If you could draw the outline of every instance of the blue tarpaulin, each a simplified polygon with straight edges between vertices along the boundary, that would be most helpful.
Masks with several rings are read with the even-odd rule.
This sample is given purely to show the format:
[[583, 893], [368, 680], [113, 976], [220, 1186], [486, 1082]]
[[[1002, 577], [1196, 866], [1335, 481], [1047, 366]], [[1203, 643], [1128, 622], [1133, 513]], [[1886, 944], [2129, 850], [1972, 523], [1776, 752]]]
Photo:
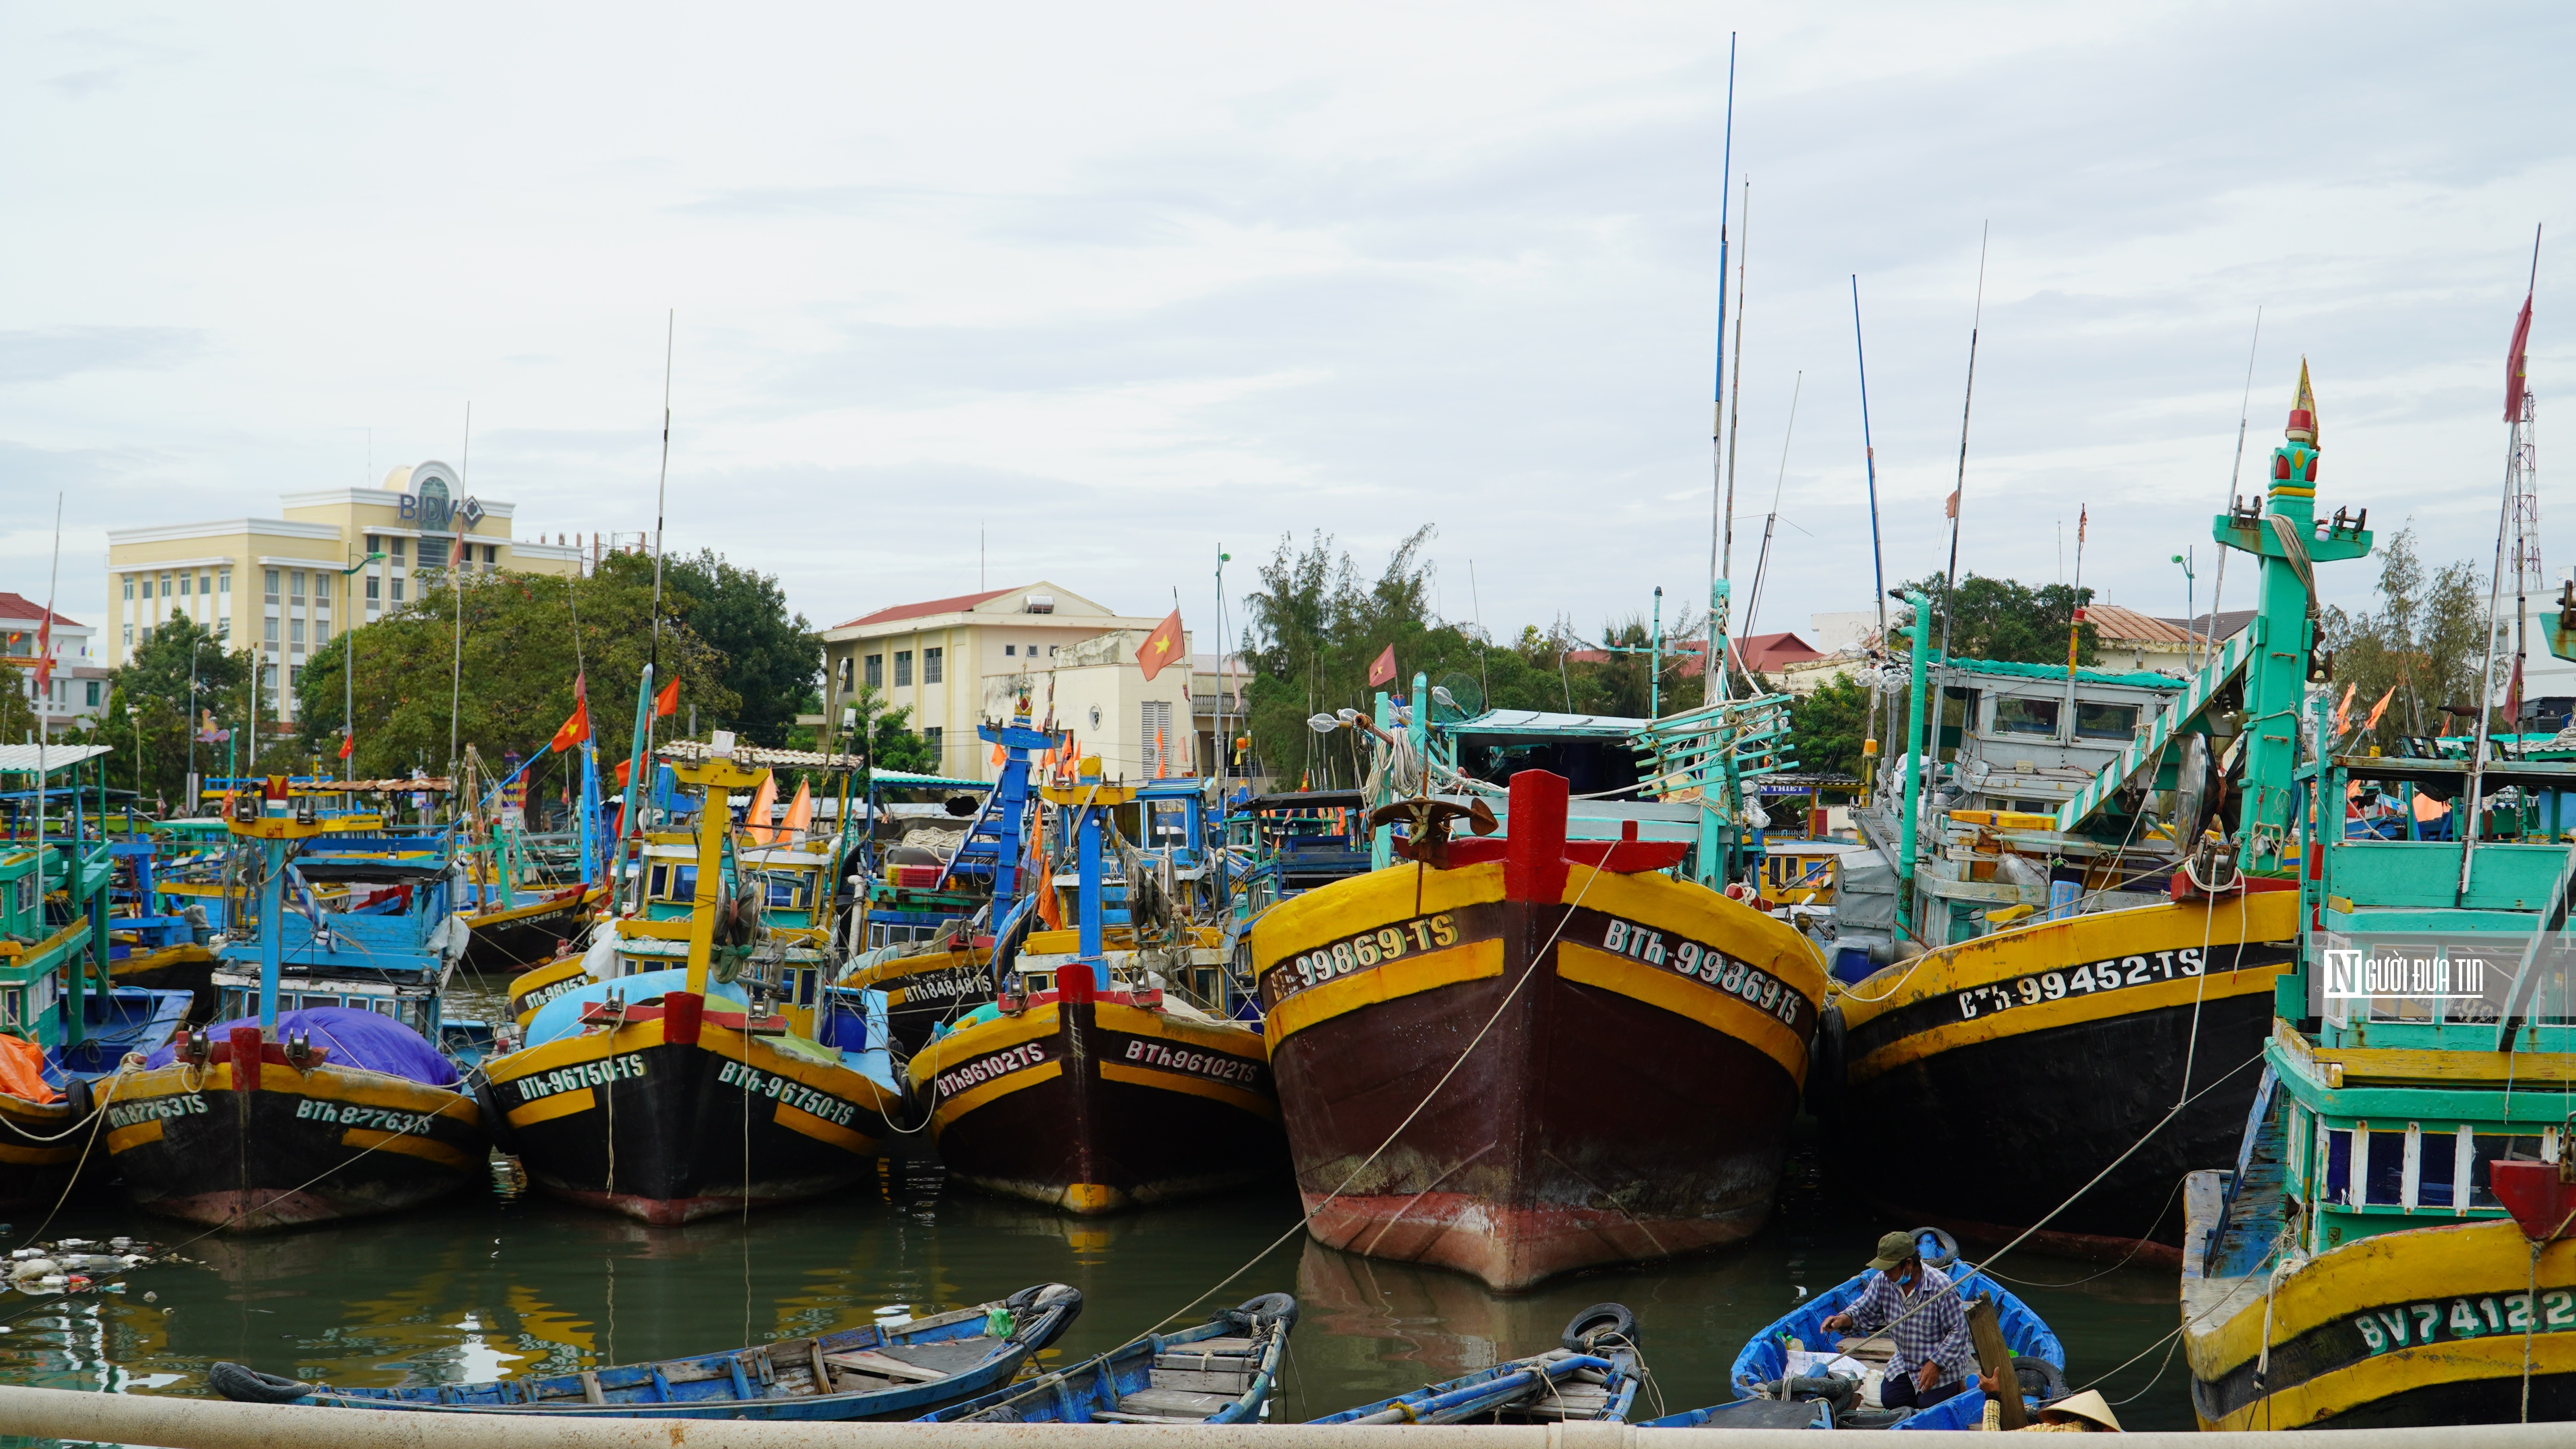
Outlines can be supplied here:
[[[460, 1079], [457, 1069], [414, 1030], [388, 1017], [346, 1007], [315, 1007], [280, 1012], [275, 1040], [284, 1041], [299, 1032], [307, 1034], [315, 1046], [329, 1049], [328, 1063], [384, 1073], [433, 1086], [451, 1087]], [[259, 1026], [257, 1017], [215, 1023], [206, 1030], [211, 1041], [224, 1042], [233, 1028]], [[169, 1065], [175, 1058], [174, 1046], [164, 1046], [147, 1058], [147, 1069]]]

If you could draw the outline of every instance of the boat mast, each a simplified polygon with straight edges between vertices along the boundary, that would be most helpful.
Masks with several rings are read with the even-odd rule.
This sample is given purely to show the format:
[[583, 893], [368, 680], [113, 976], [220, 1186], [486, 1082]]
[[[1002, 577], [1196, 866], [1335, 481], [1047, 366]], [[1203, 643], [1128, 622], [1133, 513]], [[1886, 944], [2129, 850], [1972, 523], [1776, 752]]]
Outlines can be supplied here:
[[[1873, 549], [1873, 592], [1877, 613], [1879, 650], [1883, 659], [1888, 648], [1887, 631], [1887, 595], [1884, 582], [1883, 550], [1875, 482], [1874, 445], [1872, 441], [1867, 400], [1865, 351], [1857, 277], [1854, 273], [1851, 278], [1855, 325], [1855, 346], [1864, 436], [1865, 467]], [[1872, 689], [1872, 725], [1869, 739], [1873, 744], [1881, 690], [1874, 681]]]
[[[2462, 836], [2462, 867], [2455, 891], [2455, 906], [2465, 906], [2476, 843], [2483, 830], [2482, 779], [2489, 749], [2501, 580], [2509, 538], [2514, 552], [2517, 584], [2514, 679], [2517, 688], [2521, 677], [2523, 637], [2524, 548], [2518, 535], [2529, 482], [2523, 463], [2532, 411], [2531, 398], [2525, 378], [2517, 370], [2522, 361], [2531, 295], [2535, 290], [2540, 234], [2536, 228], [2532, 265], [2524, 312], [2509, 359], [2509, 390], [2506, 417], [2510, 425], [2505, 489], [2485, 627], [2486, 645], [2481, 666], [2479, 708], [2467, 796], [2461, 805], [2468, 818], [2468, 832]], [[2531, 549], [2531, 566], [2537, 566], [2536, 546]], [[2535, 495], [2528, 500], [2536, 515]], [[2511, 691], [2507, 699], [2518, 706]]]
[[[1735, 350], [1728, 420], [1723, 515], [1723, 543], [1719, 575], [1732, 580], [1731, 555], [1738, 445], [1740, 441], [1740, 405], [1744, 319], [1747, 297], [1745, 273], [1749, 258], [1749, 176], [1743, 190], [1747, 201], [1746, 251], [1737, 257]], [[1723, 671], [1727, 660], [1720, 658], [1717, 662]], [[1731, 636], [1737, 633], [1730, 627], [1727, 631]]]
[[[1731, 144], [1737, 38], [1731, 31], [1721, 176], [1721, 243], [1715, 385], [1712, 403], [1712, 546], [1710, 610], [1703, 670], [1705, 705], [1727, 697], [1724, 670], [1719, 666], [1723, 600], [1716, 583], [1722, 578], [1724, 541], [1727, 529], [1726, 508], [1723, 492], [1723, 408], [1725, 373], [1724, 331], [1727, 314], [1728, 204], [1731, 199]], [[1568, 685], [1568, 713], [1572, 710]]]

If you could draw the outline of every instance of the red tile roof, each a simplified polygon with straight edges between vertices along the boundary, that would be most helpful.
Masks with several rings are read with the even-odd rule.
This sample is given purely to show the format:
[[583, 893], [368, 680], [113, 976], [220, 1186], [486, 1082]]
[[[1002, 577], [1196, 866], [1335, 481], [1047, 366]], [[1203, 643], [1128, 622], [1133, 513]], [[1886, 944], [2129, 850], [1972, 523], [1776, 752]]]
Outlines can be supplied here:
[[[12, 592], [0, 591], [0, 617], [32, 620], [42, 623], [47, 617], [48, 611], [42, 606]], [[80, 627], [76, 621], [57, 612], [51, 614], [52, 621], [67, 626]]]
[[[1788, 664], [1826, 657], [1795, 634], [1787, 631], [1729, 639], [1730, 652], [1744, 665], [1766, 674]], [[1677, 669], [1680, 678], [1696, 678], [1701, 674], [1706, 646], [1703, 639], [1666, 640], [1666, 650], [1681, 656]], [[1565, 657], [1569, 662], [1605, 663], [1615, 657], [1604, 649], [1570, 650]]]
[[892, 606], [849, 620], [837, 627], [847, 628], [870, 624], [890, 623], [906, 619], [963, 611], [1013, 591], [1004, 589], [969, 594], [922, 602]]

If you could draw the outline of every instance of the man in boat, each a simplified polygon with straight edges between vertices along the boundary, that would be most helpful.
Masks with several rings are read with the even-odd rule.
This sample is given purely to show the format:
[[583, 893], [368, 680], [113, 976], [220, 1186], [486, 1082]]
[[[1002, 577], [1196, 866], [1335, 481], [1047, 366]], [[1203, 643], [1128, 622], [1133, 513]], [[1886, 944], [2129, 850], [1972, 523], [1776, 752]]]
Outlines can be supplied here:
[[1882, 1406], [1928, 1408], [1961, 1393], [1972, 1382], [1974, 1363], [1964, 1311], [1945, 1274], [1921, 1262], [1913, 1235], [1900, 1231], [1884, 1234], [1868, 1267], [1878, 1271], [1848, 1311], [1827, 1317], [1820, 1326], [1828, 1332], [1852, 1332], [1866, 1338], [1885, 1332], [1894, 1345], [1880, 1392]]

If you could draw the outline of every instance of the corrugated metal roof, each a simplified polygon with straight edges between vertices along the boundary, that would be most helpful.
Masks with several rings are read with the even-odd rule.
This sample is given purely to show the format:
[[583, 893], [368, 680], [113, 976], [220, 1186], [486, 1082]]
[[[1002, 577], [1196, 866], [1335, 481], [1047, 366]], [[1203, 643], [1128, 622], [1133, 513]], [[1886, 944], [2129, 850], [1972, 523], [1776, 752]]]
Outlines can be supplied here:
[[50, 774], [111, 752], [111, 747], [102, 745], [22, 745], [0, 745], [0, 773], [34, 774], [39, 768], [39, 756], [41, 751], [44, 771]]
[[2086, 607], [2086, 621], [2094, 626], [2098, 638], [2107, 641], [2181, 647], [2190, 642], [2193, 636], [2181, 625], [2161, 618], [2152, 617], [2121, 606], [2098, 604]]
[[1513, 734], [1624, 737], [1651, 723], [1641, 719], [1521, 710], [1492, 709], [1469, 719], [1438, 726], [1446, 732], [1457, 735], [1476, 734]]

